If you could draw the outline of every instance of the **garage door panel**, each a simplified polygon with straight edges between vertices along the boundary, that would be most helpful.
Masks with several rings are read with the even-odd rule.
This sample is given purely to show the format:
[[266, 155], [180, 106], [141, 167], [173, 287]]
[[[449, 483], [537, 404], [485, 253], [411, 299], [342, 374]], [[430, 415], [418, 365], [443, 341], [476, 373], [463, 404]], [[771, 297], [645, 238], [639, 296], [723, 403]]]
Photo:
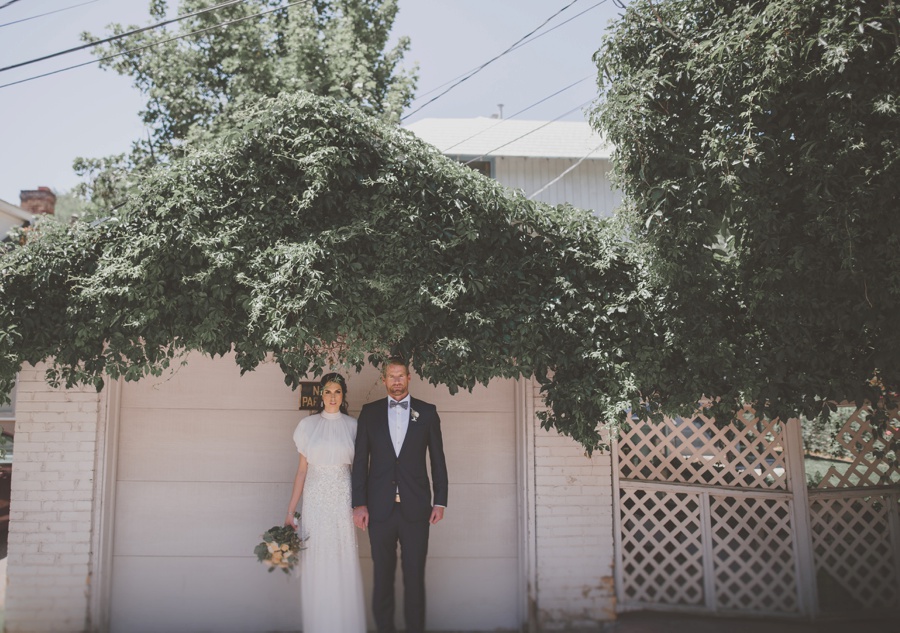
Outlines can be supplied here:
[[454, 412], [441, 415], [441, 425], [444, 442], [444, 449], [451, 485], [470, 483], [516, 483], [516, 466], [515, 417], [511, 412], [475, 413], [462, 413]]
[[282, 522], [293, 484], [289, 482], [277, 484], [186, 482], [119, 482], [117, 489], [114, 550], [116, 555], [159, 556], [242, 556], [251, 553], [264, 531]]
[[292, 481], [297, 467], [297, 452], [292, 436], [298, 422], [307, 413], [295, 411], [172, 410], [123, 409], [119, 433], [118, 480], [195, 481]]
[[[270, 409], [297, 409], [299, 394], [285, 384], [282, 370], [275, 363], [265, 363], [242, 376], [230, 353], [226, 357], [213, 360], [199, 355], [191, 355], [187, 363], [160, 377], [148, 377], [136, 383], [123, 383], [122, 408], [198, 408], [251, 410]], [[515, 380], [492, 380], [488, 388], [478, 383], [471, 392], [463, 389], [452, 395], [445, 385], [434, 386], [414, 375], [410, 390], [414, 396], [437, 405], [440, 412], [462, 411], [473, 412], [510, 411], [515, 397]], [[348, 380], [348, 397], [351, 411], [357, 413], [364, 403], [387, 396], [377, 368], [367, 367], [357, 374], [353, 370], [344, 372]], [[310, 375], [309, 380], [317, 380]]]
[[[427, 608], [426, 629], [432, 631], [519, 631], [519, 589], [515, 582], [509, 582], [518, 576], [517, 559], [480, 557], [445, 559], [433, 558], [429, 552], [426, 574]], [[403, 595], [402, 572], [398, 566], [395, 588], [396, 606], [396, 626], [403, 629]], [[363, 558], [362, 565], [365, 596], [372, 596], [372, 560]], [[368, 629], [374, 631], [375, 625], [369, 612], [368, 619]]]
[[429, 559], [426, 575], [428, 598], [427, 628], [434, 630], [473, 631], [484, 631], [519, 630], [519, 614], [518, 599], [520, 588], [515, 581], [518, 576], [518, 560], [510, 558], [482, 558], [444, 558], [433, 561]]
[[[469, 557], [476, 556], [499, 557], [514, 557], [518, 556], [517, 535], [517, 502], [515, 485], [460, 485], [451, 487], [450, 505], [445, 512], [445, 518], [430, 530], [428, 555], [430, 560], [437, 557]], [[367, 533], [359, 533], [360, 556], [367, 558], [372, 557]]]
[[123, 385], [121, 403], [123, 408], [149, 408], [243, 410], [296, 409], [299, 403], [299, 395], [284, 383], [284, 374], [275, 363], [265, 363], [242, 376], [232, 354], [214, 360], [197, 354], [191, 354], [186, 365], [178, 367], [160, 377], [149, 377], [135, 383], [127, 382]]
[[432, 527], [429, 540], [429, 557], [463, 557], [467, 556], [516, 557], [518, 552], [517, 539], [517, 502], [515, 485], [479, 484], [454, 486], [444, 520]]
[[194, 631], [215, 631], [219, 633], [244, 633], [268, 631], [299, 631], [301, 627], [301, 613], [299, 603], [300, 580], [277, 571], [270, 574], [253, 557], [227, 558], [211, 558], [184, 556], [144, 557], [116, 556], [113, 561], [113, 573], [116, 580], [112, 589], [111, 630], [132, 633], [184, 633]]

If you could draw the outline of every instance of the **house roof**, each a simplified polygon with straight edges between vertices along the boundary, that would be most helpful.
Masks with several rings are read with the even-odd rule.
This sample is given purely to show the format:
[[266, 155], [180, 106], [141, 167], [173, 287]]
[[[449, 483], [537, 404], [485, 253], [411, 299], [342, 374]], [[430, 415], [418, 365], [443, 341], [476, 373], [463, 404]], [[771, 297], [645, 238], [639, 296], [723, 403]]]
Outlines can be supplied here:
[[497, 119], [480, 117], [464, 119], [442, 119], [432, 118], [422, 119], [405, 127], [420, 138], [436, 147], [445, 155], [458, 156], [579, 158], [609, 159], [611, 148], [586, 122], [566, 121], [534, 121], [510, 119]]
[[34, 218], [33, 214], [17, 206], [0, 199], [0, 212], [22, 221], [28, 221], [32, 222]]

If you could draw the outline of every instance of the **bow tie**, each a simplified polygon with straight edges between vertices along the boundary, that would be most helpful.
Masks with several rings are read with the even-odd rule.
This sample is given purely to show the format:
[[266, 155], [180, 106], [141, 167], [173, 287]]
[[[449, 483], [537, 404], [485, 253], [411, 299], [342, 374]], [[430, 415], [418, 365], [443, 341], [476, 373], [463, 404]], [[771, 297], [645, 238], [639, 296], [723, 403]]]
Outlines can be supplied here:
[[391, 398], [389, 405], [390, 408], [392, 409], [399, 406], [403, 408], [403, 409], [407, 409], [409, 404], [408, 401], [403, 401], [399, 402], [392, 399]]

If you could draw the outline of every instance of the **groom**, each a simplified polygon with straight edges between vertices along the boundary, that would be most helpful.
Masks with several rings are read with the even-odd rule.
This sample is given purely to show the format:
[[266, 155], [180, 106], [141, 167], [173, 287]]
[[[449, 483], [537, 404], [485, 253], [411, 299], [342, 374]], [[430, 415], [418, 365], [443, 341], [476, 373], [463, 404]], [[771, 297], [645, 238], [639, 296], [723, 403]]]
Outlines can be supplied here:
[[[423, 633], [425, 623], [425, 565], [430, 525], [442, 520], [448, 496], [448, 481], [439, 417], [434, 405], [409, 397], [410, 372], [404, 359], [391, 358], [381, 374], [389, 397], [364, 405], [359, 415], [352, 474], [352, 493], [353, 515], [356, 526], [364, 530], [368, 527], [374, 567], [373, 613], [379, 633], [394, 633], [394, 581], [399, 541], [404, 582], [404, 612], [407, 633]], [[434, 497], [433, 501], [426, 468], [426, 452], [430, 458]]]

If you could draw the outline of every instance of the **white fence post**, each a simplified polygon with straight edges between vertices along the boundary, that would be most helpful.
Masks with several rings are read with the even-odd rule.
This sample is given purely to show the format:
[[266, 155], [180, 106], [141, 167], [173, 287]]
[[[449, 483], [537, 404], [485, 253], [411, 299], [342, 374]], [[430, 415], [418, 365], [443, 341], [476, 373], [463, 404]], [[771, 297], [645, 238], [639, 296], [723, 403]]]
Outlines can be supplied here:
[[785, 428], [784, 435], [788, 484], [792, 497], [792, 521], [794, 528], [794, 554], [797, 583], [797, 595], [801, 613], [811, 618], [819, 612], [817, 585], [809, 515], [809, 500], [807, 491], [801, 419], [793, 418], [784, 422]]

